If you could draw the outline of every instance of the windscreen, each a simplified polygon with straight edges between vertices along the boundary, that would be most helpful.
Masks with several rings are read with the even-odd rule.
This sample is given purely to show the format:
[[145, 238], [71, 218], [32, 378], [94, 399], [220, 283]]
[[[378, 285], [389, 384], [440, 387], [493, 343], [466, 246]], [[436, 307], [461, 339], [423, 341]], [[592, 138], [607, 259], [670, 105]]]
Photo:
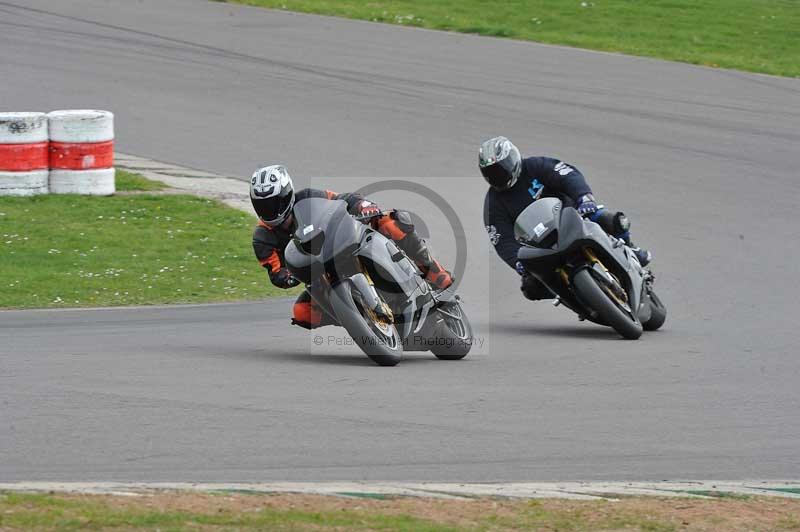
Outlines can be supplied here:
[[314, 237], [322, 228], [343, 215], [347, 216], [347, 205], [344, 201], [336, 200], [329, 200], [321, 198], [308, 198], [297, 202], [294, 207], [293, 211], [296, 222], [296, 229], [295, 236], [298, 240], [304, 241]]
[[536, 201], [526, 208], [517, 218], [515, 222], [515, 238], [519, 241], [525, 243], [537, 241], [547, 232], [557, 226], [557, 217], [560, 212], [561, 206], [561, 201], [556, 198], [543, 198]]

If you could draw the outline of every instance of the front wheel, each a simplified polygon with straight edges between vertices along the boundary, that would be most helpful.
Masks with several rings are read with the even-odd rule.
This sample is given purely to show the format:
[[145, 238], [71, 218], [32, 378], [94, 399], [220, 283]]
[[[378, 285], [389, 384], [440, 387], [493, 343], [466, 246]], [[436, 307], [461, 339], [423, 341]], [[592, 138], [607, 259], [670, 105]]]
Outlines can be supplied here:
[[607, 292], [601, 288], [590, 272], [585, 268], [576, 273], [573, 279], [573, 285], [579, 299], [588, 307], [599, 315], [600, 321], [608, 324], [624, 337], [628, 339], [638, 339], [643, 332], [642, 324], [635, 320], [618, 306]]
[[339, 321], [362, 351], [373, 361], [381, 366], [396, 366], [402, 358], [403, 348], [402, 341], [394, 325], [381, 321], [361, 303], [361, 299], [358, 293], [347, 281], [334, 288], [330, 298], [330, 302]]
[[434, 343], [431, 347], [431, 351], [438, 358], [444, 360], [458, 360], [464, 358], [470, 351], [473, 341], [473, 335], [471, 325], [459, 302], [453, 301], [442, 304], [436, 311], [440, 320], [437, 326], [437, 333]]

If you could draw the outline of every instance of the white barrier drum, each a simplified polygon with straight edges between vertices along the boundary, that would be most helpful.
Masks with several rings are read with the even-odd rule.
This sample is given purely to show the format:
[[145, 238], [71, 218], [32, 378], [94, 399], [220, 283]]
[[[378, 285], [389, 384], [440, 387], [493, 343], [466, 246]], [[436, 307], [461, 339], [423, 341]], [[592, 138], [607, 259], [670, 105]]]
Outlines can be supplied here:
[[48, 121], [45, 113], [27, 112], [0, 113], [0, 196], [5, 195], [27, 196], [48, 193]]
[[60, 170], [54, 169], [49, 171], [49, 185], [51, 193], [70, 194], [95, 195], [111, 195], [115, 193], [115, 168], [108, 168], [106, 169], [94, 169], [77, 171], [69, 170]]
[[48, 193], [48, 184], [49, 170], [37, 170], [26, 172], [12, 172], [0, 171], [0, 196], [30, 196]]
[[48, 113], [50, 135], [49, 156], [50, 178], [50, 192], [55, 193], [73, 193], [91, 195], [109, 195], [115, 192], [115, 174], [113, 166], [114, 136], [114, 117], [111, 112], [94, 110], [62, 110]]

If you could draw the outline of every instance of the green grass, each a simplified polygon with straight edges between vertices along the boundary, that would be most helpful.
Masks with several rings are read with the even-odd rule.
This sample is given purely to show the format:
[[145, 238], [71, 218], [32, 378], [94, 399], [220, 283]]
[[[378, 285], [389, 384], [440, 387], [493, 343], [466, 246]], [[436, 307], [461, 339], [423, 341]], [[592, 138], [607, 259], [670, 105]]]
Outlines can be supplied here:
[[115, 184], [117, 191], [160, 191], [168, 188], [165, 183], [144, 178], [143, 176], [120, 169], [116, 169]]
[[311, 530], [471, 531], [540, 530], [576, 531], [591, 530], [668, 532], [687, 529], [739, 531], [762, 530], [797, 530], [798, 501], [774, 498], [755, 498], [746, 501], [632, 497], [617, 501], [583, 501], [556, 499], [534, 500], [477, 498], [467, 501], [422, 499], [395, 497], [379, 500], [288, 494], [216, 494], [193, 492], [150, 492], [139, 497], [49, 494], [0, 493], [0, 530]]
[[224, 510], [206, 512], [192, 511], [161, 510], [144, 508], [113, 508], [99, 501], [67, 499], [47, 495], [10, 493], [0, 497], [0, 529], [94, 530], [112, 528], [130, 529], [189, 530], [204, 528], [276, 530], [318, 529], [410, 531], [456, 531], [456, 528], [405, 515], [393, 515], [371, 514], [344, 510], [336, 511], [309, 511], [263, 507], [250, 512], [239, 512]]
[[[273, 287], [253, 255], [251, 243], [254, 218], [218, 202], [187, 195], [154, 195], [144, 193], [106, 197], [67, 195], [45, 195], [28, 198], [2, 197], [0, 203], [0, 307], [17, 308], [69, 307], [186, 303], [249, 299], [288, 293]], [[133, 188], [155, 186], [138, 178], [132, 181], [122, 177]]]
[[648, 515], [644, 512], [616, 511], [612, 510], [614, 503], [606, 501], [584, 502], [573, 505], [566, 504], [556, 508], [551, 508], [547, 501], [537, 500], [530, 500], [519, 504], [514, 514], [499, 516], [486, 516], [485, 523], [492, 529], [515, 530], [545, 530], [568, 531], [597, 530], [630, 530], [654, 532], [672, 532], [676, 527], [669, 520]]
[[514, 0], [492, 3], [476, 0], [368, 0], [232, 0], [244, 4], [382, 22], [527, 40], [601, 50], [794, 77], [800, 76], [800, 2], [793, 0]]

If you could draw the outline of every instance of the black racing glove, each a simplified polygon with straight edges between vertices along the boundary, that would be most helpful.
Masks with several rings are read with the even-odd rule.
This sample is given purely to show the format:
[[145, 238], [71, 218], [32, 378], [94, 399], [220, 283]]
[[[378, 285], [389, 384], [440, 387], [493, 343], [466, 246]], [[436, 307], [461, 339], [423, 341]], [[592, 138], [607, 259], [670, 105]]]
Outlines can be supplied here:
[[270, 275], [271, 282], [277, 287], [284, 289], [292, 288], [299, 285], [300, 281], [292, 276], [287, 268], [282, 268], [274, 274]]

